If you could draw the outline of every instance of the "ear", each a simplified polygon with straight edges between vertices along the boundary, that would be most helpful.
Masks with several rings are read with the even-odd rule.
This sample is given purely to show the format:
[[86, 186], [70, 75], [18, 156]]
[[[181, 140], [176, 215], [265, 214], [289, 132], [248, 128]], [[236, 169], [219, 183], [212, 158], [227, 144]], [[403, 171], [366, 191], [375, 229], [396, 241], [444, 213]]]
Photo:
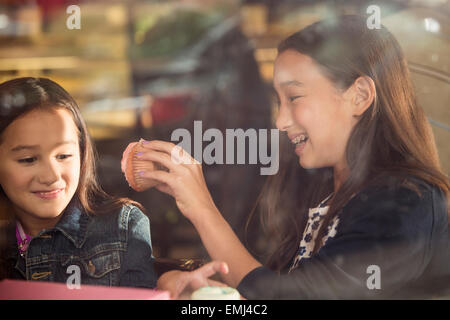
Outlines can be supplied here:
[[361, 116], [371, 105], [376, 95], [376, 88], [374, 82], [371, 77], [365, 76], [361, 76], [356, 79], [352, 86], [354, 94], [352, 98], [353, 111], [352, 112], [354, 117]]

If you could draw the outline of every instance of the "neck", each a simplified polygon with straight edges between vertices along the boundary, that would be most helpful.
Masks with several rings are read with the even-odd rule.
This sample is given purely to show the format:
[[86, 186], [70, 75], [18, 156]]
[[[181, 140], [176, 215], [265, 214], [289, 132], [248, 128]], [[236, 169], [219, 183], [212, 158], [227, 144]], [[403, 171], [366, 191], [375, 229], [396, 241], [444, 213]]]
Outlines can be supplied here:
[[17, 217], [21, 224], [25, 233], [28, 235], [33, 237], [39, 234], [42, 230], [46, 229], [50, 229], [54, 227], [59, 220], [61, 215], [54, 218], [38, 218], [28, 215], [21, 214], [17, 214]]
[[336, 194], [339, 189], [343, 183], [344, 183], [347, 178], [349, 173], [347, 167], [342, 165], [338, 165], [334, 167], [334, 194]]

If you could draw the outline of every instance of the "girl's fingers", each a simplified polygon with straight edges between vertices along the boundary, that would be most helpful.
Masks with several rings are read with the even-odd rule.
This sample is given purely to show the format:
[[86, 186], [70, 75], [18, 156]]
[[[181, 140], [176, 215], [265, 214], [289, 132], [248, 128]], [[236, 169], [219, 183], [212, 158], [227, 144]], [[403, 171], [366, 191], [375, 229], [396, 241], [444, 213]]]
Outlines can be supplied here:
[[150, 150], [145, 152], [141, 152], [141, 154], [136, 154], [136, 158], [140, 160], [147, 160], [160, 163], [162, 165], [171, 171], [175, 171], [177, 164], [173, 162], [170, 156], [162, 152], [157, 151], [153, 150]]
[[164, 152], [170, 155], [170, 154], [172, 150], [175, 145], [173, 143], [160, 140], [153, 140], [149, 141], [144, 141], [142, 144], [143, 147], [146, 148], [155, 150], [159, 151]]
[[173, 299], [177, 299], [186, 289], [195, 290], [202, 287], [209, 286], [227, 286], [226, 284], [216, 281], [208, 279], [211, 276], [218, 272], [228, 273], [228, 267], [226, 263], [217, 261], [213, 261], [205, 265], [194, 271], [189, 272], [175, 271], [170, 271], [162, 275], [158, 280], [157, 286], [161, 290], [166, 290], [170, 291], [171, 297]]
[[194, 271], [195, 272], [200, 273], [204, 278], [208, 278], [219, 272], [226, 274], [228, 273], [229, 269], [228, 270], [228, 265], [224, 262], [217, 261], [213, 261], [205, 265]]
[[157, 288], [160, 290], [164, 290], [169, 291], [172, 299], [177, 299], [180, 294], [186, 287], [189, 283], [189, 273], [180, 271], [170, 271], [161, 275], [157, 282]]
[[192, 290], [195, 290], [202, 287], [209, 286], [211, 280], [207, 279], [210, 277], [217, 273], [217, 272], [228, 273], [228, 267], [226, 263], [217, 261], [213, 261], [203, 266], [196, 270], [191, 272], [191, 276], [192, 280], [190, 282], [190, 286]]
[[156, 185], [155, 188], [160, 191], [167, 194], [171, 195], [173, 197], [174, 195], [172, 189], [166, 184], [158, 184], [160, 185]]
[[166, 185], [170, 188], [171, 184], [173, 180], [170, 173], [164, 171], [158, 170], [154, 170], [156, 171], [144, 171], [140, 172], [141, 177], [151, 179], [153, 179]]
[[163, 152], [170, 156], [173, 162], [177, 164], [199, 164], [199, 162], [195, 159], [186, 151], [178, 145], [174, 145], [173, 143], [159, 140], [152, 140], [142, 144], [143, 147], [154, 150], [158, 151]]
[[180, 295], [189, 285], [189, 274], [184, 272], [177, 282], [175, 287], [172, 291], [171, 294], [173, 295], [173, 299], [177, 299]]

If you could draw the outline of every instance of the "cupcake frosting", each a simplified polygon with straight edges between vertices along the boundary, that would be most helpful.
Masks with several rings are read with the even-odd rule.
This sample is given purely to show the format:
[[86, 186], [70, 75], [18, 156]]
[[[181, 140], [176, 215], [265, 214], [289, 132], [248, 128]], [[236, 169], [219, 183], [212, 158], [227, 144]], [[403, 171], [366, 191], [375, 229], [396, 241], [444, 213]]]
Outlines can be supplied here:
[[240, 300], [240, 294], [236, 289], [229, 287], [209, 286], [198, 289], [192, 293], [191, 299], [194, 300]]

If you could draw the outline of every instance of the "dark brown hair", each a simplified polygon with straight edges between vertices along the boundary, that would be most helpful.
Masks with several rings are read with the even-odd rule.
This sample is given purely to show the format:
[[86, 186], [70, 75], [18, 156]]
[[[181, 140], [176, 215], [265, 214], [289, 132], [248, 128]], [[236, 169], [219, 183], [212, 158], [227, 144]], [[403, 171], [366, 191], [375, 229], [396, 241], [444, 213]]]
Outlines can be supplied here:
[[[350, 87], [359, 76], [370, 77], [375, 83], [376, 95], [372, 104], [361, 116], [352, 131], [346, 146], [346, 158], [350, 174], [331, 200], [329, 210], [319, 230], [314, 249], [315, 254], [320, 248], [320, 243], [330, 222], [341, 210], [354, 194], [369, 184], [386, 183], [386, 177], [402, 177], [406, 178], [394, 180], [418, 192], [417, 185], [407, 177], [416, 177], [442, 189], [448, 200], [450, 183], [447, 176], [442, 172], [432, 130], [422, 109], [417, 103], [406, 60], [397, 41], [385, 27], [371, 30], [366, 27], [366, 18], [353, 15], [347, 15], [315, 23], [290, 36], [279, 44], [278, 54], [288, 50], [293, 50], [309, 56], [317, 63], [324, 75], [334, 83], [336, 88], [344, 90]], [[259, 206], [262, 222], [270, 236], [274, 237], [272, 252], [267, 265], [273, 269], [279, 271], [285, 270], [294, 257], [306, 224], [308, 208], [314, 207], [333, 191], [333, 168], [326, 168], [305, 170], [300, 166], [287, 137], [281, 136], [280, 154], [280, 169], [277, 175], [271, 176], [268, 180], [259, 199]]]
[[[25, 77], [13, 79], [0, 84], [0, 144], [2, 141], [2, 133], [15, 119], [35, 109], [54, 109], [61, 108], [69, 111], [78, 130], [81, 165], [79, 183], [75, 195], [86, 212], [92, 214], [102, 214], [121, 207], [125, 204], [131, 203], [143, 210], [141, 205], [131, 200], [124, 198], [116, 198], [111, 196], [104, 192], [98, 183], [96, 175], [96, 160], [97, 156], [87, 129], [77, 104], [70, 94], [59, 85], [50, 79]], [[0, 202], [9, 201], [0, 186]]]

